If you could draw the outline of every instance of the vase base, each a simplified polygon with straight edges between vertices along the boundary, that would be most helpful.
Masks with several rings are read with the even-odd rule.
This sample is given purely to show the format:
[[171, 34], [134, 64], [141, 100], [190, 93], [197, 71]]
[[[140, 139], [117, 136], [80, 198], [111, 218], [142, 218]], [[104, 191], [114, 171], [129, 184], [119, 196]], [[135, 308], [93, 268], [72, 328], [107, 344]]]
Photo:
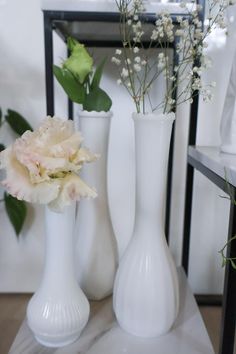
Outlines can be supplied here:
[[136, 330], [127, 326], [122, 323], [117, 319], [119, 325], [123, 330], [131, 335], [142, 338], [147, 338], [145, 339], [152, 338], [156, 338], [164, 335], [168, 333], [171, 329], [171, 327], [169, 328], [161, 329], [158, 331], [149, 331], [147, 332], [145, 327], [143, 330]]
[[76, 341], [79, 337], [81, 332], [74, 334], [61, 337], [63, 338], [53, 337], [49, 337], [45, 335], [35, 335], [35, 339], [42, 345], [47, 347], [51, 347], [54, 348], [66, 346]]

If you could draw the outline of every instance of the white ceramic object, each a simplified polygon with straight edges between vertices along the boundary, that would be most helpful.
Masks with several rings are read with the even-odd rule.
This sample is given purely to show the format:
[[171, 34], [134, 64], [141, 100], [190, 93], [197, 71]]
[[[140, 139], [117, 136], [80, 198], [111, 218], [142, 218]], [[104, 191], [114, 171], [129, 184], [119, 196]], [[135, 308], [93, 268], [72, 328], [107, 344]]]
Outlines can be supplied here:
[[71, 343], [77, 339], [88, 321], [89, 313], [89, 304], [87, 299], [78, 284], [75, 273], [74, 254], [74, 245], [75, 205], [67, 207], [63, 214], [54, 212], [46, 207], [46, 251], [44, 272], [41, 284], [39, 288], [30, 301], [27, 308], [27, 318], [28, 324], [38, 342], [49, 347], [60, 347]]
[[142, 337], [156, 337], [169, 331], [177, 316], [179, 304], [179, 290], [176, 269], [164, 235], [164, 206], [165, 202], [167, 169], [170, 139], [174, 114], [163, 115], [151, 114], [146, 115], [138, 114], [133, 114], [135, 128], [136, 170], [136, 204], [134, 229], [132, 238], [118, 268], [114, 289], [113, 306], [118, 322], [123, 329], [132, 334]]
[[225, 153], [236, 154], [236, 114], [235, 110], [236, 92], [236, 52], [235, 52], [233, 60], [230, 78], [226, 94], [222, 115], [220, 128], [221, 142], [221, 151]]
[[112, 114], [111, 112], [90, 112], [82, 111], [79, 115], [79, 128], [82, 133], [85, 142], [90, 147], [91, 151], [99, 154], [100, 158], [92, 164], [87, 164], [83, 169], [81, 176], [89, 185], [95, 187], [98, 194], [97, 198], [90, 200], [85, 199], [81, 200], [78, 207], [76, 232], [78, 237], [77, 248], [77, 269], [79, 282], [83, 290], [89, 299], [96, 300], [100, 300], [111, 294], [113, 289], [115, 275], [117, 268], [118, 258], [116, 241], [111, 221], [109, 210], [107, 190], [107, 160], [110, 125]]

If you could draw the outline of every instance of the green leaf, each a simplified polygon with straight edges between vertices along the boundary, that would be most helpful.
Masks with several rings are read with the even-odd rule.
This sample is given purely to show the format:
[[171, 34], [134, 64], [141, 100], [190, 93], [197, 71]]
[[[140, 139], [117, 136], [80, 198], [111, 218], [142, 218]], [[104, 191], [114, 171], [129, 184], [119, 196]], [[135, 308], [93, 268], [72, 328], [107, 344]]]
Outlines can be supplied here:
[[85, 97], [85, 89], [82, 84], [80, 84], [69, 70], [61, 68], [55, 65], [53, 67], [53, 72], [56, 78], [70, 99], [72, 101], [79, 104], [83, 104]]
[[100, 88], [97, 88], [93, 90], [87, 95], [86, 96], [85, 101], [83, 105], [83, 109], [89, 111], [98, 111], [96, 112], [104, 111], [106, 112], [110, 110], [112, 103], [112, 102], [109, 96]]
[[0, 143], [0, 152], [4, 150], [5, 148], [5, 146], [4, 145]]
[[98, 88], [100, 83], [104, 67], [106, 60], [106, 58], [104, 58], [99, 65], [96, 70], [94, 74], [93, 79], [91, 84], [91, 88], [92, 90]]
[[4, 198], [6, 211], [13, 227], [14, 227], [17, 236], [18, 236], [22, 229], [26, 216], [27, 212], [26, 203], [23, 201], [17, 199], [10, 195], [6, 193], [4, 193]]
[[8, 109], [7, 111], [7, 115], [5, 117], [6, 120], [14, 132], [18, 134], [18, 135], [22, 135], [24, 132], [28, 130], [33, 131], [32, 127], [30, 125], [25, 118], [23, 118], [20, 114], [13, 110]]

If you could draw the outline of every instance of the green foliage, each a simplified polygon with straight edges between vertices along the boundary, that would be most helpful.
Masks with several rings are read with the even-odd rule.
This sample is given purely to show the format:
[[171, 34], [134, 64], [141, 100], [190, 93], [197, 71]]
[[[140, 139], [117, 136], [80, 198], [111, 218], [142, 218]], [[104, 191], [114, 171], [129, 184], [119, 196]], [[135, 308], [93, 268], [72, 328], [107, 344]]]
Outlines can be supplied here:
[[236, 241], [236, 236], [235, 236], [231, 238], [224, 246], [219, 252], [221, 254], [222, 258], [222, 267], [224, 267], [228, 261], [229, 262], [230, 262], [232, 267], [236, 270], [236, 257], [231, 258], [226, 256], [225, 253], [225, 249], [232, 243], [230, 242]]
[[53, 65], [53, 71], [56, 78], [70, 99], [72, 101], [82, 105], [84, 110], [101, 112], [99, 111], [104, 111], [106, 112], [110, 110], [112, 103], [111, 99], [106, 92], [99, 87], [106, 59], [103, 59], [94, 72], [92, 67], [94, 61], [84, 46], [70, 36], [67, 41], [67, 46], [71, 53], [68, 59], [64, 61], [61, 68], [57, 66]]
[[94, 74], [93, 79], [91, 84], [91, 88], [92, 90], [98, 88], [100, 84], [101, 79], [104, 67], [106, 60], [106, 58], [104, 58], [99, 65], [96, 70]]
[[22, 229], [27, 213], [26, 203], [23, 201], [17, 199], [10, 195], [6, 193], [4, 193], [4, 198], [6, 211], [11, 222], [13, 226], [17, 236], [18, 236]]
[[55, 65], [53, 67], [53, 72], [56, 78], [70, 99], [72, 101], [76, 103], [81, 104], [84, 102], [85, 98], [85, 90], [84, 86], [77, 81], [71, 72], [67, 69], [61, 68]]
[[88, 111], [96, 111], [98, 112], [103, 111], [108, 112], [112, 104], [112, 102], [110, 98], [102, 89], [98, 87], [89, 92], [88, 96], [87, 94], [83, 105], [83, 108]]
[[[21, 231], [25, 221], [27, 213], [27, 207], [25, 202], [17, 199], [9, 194], [5, 193], [4, 198], [5, 208], [8, 216], [11, 223], [14, 228], [17, 237]], [[0, 108], [0, 127], [3, 122], [7, 122], [11, 128], [16, 134], [21, 135], [27, 130], [33, 131], [32, 128], [25, 118], [15, 111], [10, 109], [7, 110], [7, 114], [5, 116], [5, 121], [2, 120], [2, 112]], [[0, 152], [6, 149], [4, 145], [0, 143]]]
[[31, 130], [33, 130], [25, 118], [23, 118], [20, 114], [13, 110], [8, 109], [7, 112], [6, 116], [5, 114], [5, 119], [12, 129], [13, 131], [19, 135], [21, 135], [27, 130], [33, 131]]

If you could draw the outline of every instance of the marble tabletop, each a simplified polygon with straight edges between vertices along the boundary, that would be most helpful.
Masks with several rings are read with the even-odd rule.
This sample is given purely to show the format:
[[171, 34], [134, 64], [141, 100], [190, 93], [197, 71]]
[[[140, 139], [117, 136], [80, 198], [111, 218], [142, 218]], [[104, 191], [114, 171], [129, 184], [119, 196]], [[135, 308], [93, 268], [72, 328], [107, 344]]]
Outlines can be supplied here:
[[223, 153], [221, 152], [219, 147], [214, 147], [194, 146], [190, 146], [188, 150], [188, 155], [193, 158], [197, 161], [201, 163], [219, 176], [225, 179], [234, 186], [236, 186], [236, 155]]
[[180, 289], [180, 309], [178, 317], [171, 331], [167, 334], [156, 338], [148, 339], [144, 339], [130, 335], [123, 331], [118, 325], [112, 311], [112, 300], [109, 298], [100, 302], [95, 302], [91, 304], [92, 311], [90, 319], [80, 338], [71, 345], [61, 348], [47, 348], [37, 343], [27, 325], [26, 321], [24, 321], [10, 349], [9, 354], [48, 354], [52, 353], [61, 354], [145, 354], [214, 354], [211, 344], [195, 300], [187, 283], [183, 270], [178, 270]]

